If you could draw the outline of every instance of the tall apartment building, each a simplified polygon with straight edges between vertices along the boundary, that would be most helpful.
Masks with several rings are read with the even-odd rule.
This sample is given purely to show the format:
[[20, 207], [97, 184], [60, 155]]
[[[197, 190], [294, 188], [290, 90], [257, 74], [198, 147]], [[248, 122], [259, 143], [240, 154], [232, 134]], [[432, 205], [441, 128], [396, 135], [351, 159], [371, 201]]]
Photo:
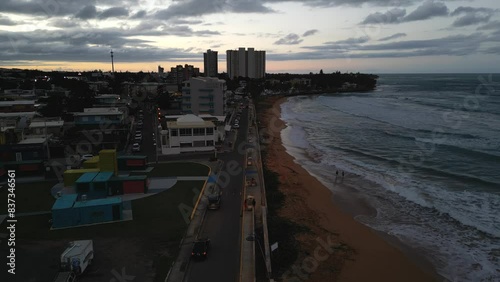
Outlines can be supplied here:
[[203, 77], [194, 77], [183, 83], [182, 92], [182, 109], [184, 113], [197, 115], [204, 114], [209, 114], [215, 116], [223, 116], [225, 109], [225, 95], [226, 87], [225, 80], [221, 80], [217, 78]]
[[198, 77], [200, 73], [199, 68], [196, 68], [192, 65], [185, 64], [184, 66], [180, 65], [175, 66], [177, 67], [172, 67], [169, 76], [172, 82], [179, 84], [181, 84], [183, 81], [188, 80], [192, 77]]
[[218, 73], [218, 53], [219, 52], [208, 49], [206, 53], [204, 53], [204, 73], [206, 77], [217, 77]]
[[248, 48], [248, 50], [244, 50], [246, 49], [241, 47], [237, 50], [226, 50], [227, 60], [227, 72], [230, 79], [241, 76], [251, 78], [263, 78], [265, 75], [265, 51], [257, 51], [253, 48]]

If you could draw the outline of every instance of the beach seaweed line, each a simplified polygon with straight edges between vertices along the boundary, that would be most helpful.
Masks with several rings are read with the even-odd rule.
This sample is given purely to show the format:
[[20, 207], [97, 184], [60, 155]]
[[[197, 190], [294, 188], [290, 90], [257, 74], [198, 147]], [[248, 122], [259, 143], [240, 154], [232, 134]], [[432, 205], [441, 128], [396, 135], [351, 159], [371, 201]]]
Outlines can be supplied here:
[[[272, 143], [272, 139], [266, 138], [266, 149], [262, 151], [264, 181], [266, 185], [269, 233], [270, 242], [279, 242], [279, 249], [272, 253], [272, 262], [273, 276], [280, 281], [326, 281], [337, 281], [343, 265], [347, 260], [353, 260], [355, 250], [339, 240], [338, 235], [323, 228], [317, 224], [318, 215], [308, 207], [303, 197], [295, 192], [301, 189], [287, 189], [287, 183], [290, 177], [289, 175], [281, 175], [273, 169], [272, 160], [274, 156], [270, 154], [272, 145], [281, 145]], [[269, 120], [269, 115], [276, 98], [261, 99], [258, 104], [258, 115], [261, 126], [265, 126]], [[301, 185], [299, 181], [293, 180], [294, 185]], [[271, 132], [272, 136], [280, 132]], [[280, 176], [284, 182], [280, 181]], [[305, 214], [300, 213], [305, 210]]]

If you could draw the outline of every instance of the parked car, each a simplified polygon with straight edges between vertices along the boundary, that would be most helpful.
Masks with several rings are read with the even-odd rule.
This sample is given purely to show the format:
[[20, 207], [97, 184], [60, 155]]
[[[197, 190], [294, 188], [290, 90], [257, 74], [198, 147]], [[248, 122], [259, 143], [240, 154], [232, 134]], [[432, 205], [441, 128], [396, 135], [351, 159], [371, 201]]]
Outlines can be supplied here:
[[233, 127], [234, 128], [238, 129], [239, 128], [239, 124], [234, 124]]
[[208, 251], [210, 247], [210, 239], [206, 238], [207, 239], [201, 239], [197, 240], [193, 243], [193, 247], [191, 256], [193, 259], [200, 260], [204, 260], [206, 259], [208, 255]]
[[134, 143], [132, 147], [132, 151], [135, 152], [140, 152], [141, 148], [140, 149], [140, 144], [138, 143]]

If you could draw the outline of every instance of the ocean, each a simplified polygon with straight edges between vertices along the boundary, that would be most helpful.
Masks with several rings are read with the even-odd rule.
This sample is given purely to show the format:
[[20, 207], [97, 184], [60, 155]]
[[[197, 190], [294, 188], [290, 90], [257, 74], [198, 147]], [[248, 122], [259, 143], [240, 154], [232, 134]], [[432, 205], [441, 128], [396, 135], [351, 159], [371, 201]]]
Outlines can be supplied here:
[[[281, 132], [284, 145], [297, 162], [324, 183], [345, 206], [353, 205], [366, 206], [366, 209], [352, 210], [357, 220], [378, 231], [394, 236], [432, 263], [439, 274], [451, 281], [500, 281], [500, 74], [384, 74], [379, 77], [376, 90], [372, 92], [289, 97], [281, 106], [282, 118], [288, 127]], [[367, 209], [374, 212], [360, 212]]]

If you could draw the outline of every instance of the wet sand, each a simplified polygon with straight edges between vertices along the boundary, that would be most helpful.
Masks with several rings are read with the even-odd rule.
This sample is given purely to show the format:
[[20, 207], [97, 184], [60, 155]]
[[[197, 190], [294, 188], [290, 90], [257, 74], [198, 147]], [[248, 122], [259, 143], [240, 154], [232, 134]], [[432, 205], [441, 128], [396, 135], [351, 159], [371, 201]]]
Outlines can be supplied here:
[[[352, 215], [359, 214], [372, 214], [376, 211], [371, 208], [358, 203], [350, 205], [348, 197], [336, 197], [326, 186], [295, 162], [293, 157], [288, 153], [282, 143], [280, 133], [286, 126], [281, 119], [280, 106], [287, 99], [272, 97], [265, 102], [273, 106], [259, 114], [259, 120], [263, 129], [260, 134], [264, 134], [266, 141], [262, 148], [267, 151], [266, 166], [280, 175], [280, 189], [285, 195], [285, 203], [280, 211], [280, 215], [307, 227], [311, 232], [298, 234], [296, 239], [300, 242], [301, 252], [293, 270], [287, 273], [288, 281], [385, 281], [442, 281], [429, 263], [416, 254], [395, 239], [387, 235], [380, 234], [355, 220]], [[325, 242], [335, 247], [333, 252], [327, 253], [325, 248], [321, 249]]]

